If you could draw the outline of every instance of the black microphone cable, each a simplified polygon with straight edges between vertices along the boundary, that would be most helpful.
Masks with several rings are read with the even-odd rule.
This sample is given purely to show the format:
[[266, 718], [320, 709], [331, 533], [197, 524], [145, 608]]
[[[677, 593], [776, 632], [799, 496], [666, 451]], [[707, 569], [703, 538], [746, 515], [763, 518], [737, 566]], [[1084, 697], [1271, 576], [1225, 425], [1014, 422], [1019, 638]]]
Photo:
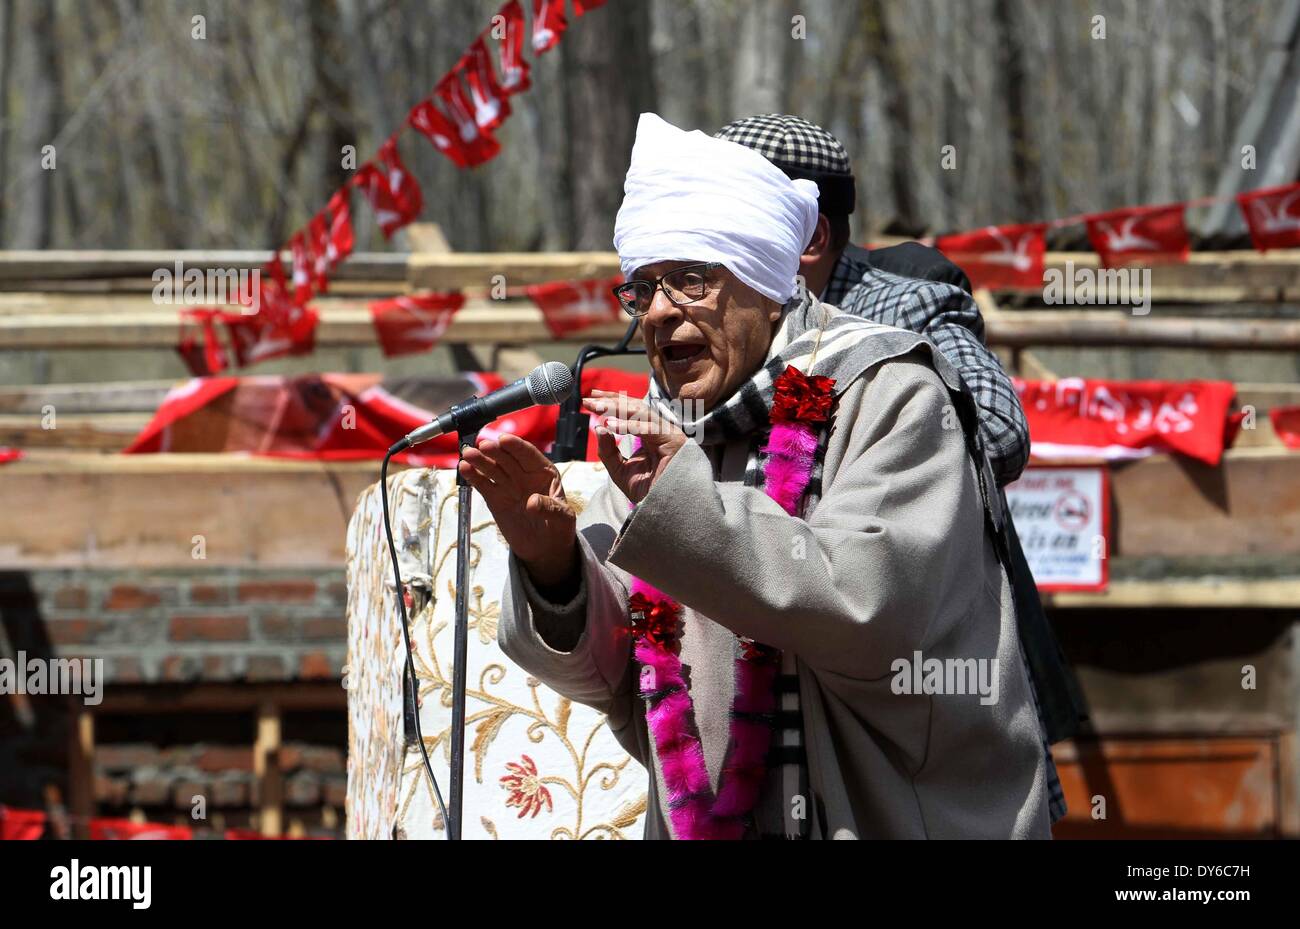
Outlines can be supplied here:
[[[414, 711], [415, 734], [419, 744], [425, 771], [442, 817], [447, 840], [451, 839], [452, 831], [443, 798], [435, 777], [422, 733], [420, 719], [418, 682], [415, 674], [408, 616], [398, 557], [391, 526], [387, 481], [388, 465], [394, 453], [391, 449], [382, 461], [380, 481], [385, 533], [392, 563], [396, 587], [396, 594], [401, 615], [403, 636], [405, 647], [405, 677], [410, 690]], [[403, 702], [405, 716], [405, 696]]]

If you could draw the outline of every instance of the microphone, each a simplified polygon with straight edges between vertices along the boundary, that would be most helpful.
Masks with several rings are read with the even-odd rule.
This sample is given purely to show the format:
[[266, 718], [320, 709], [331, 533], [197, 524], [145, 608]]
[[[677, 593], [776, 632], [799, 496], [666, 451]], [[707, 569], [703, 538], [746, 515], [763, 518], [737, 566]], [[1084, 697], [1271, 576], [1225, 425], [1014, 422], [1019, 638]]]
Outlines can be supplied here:
[[536, 405], [552, 405], [561, 403], [573, 390], [574, 380], [569, 367], [561, 362], [549, 362], [540, 365], [525, 377], [484, 397], [474, 397], [456, 405], [432, 422], [413, 431], [391, 447], [387, 454], [393, 455], [446, 433], [472, 434], [501, 416]]

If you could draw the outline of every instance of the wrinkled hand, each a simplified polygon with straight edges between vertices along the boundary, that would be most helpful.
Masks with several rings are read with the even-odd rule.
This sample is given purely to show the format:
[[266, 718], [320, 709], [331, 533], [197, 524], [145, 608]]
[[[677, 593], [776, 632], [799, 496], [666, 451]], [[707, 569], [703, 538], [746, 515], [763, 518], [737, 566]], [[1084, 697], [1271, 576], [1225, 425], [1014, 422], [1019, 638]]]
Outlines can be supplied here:
[[[591, 397], [583, 399], [583, 407], [596, 418], [599, 456], [614, 482], [633, 503], [641, 502], [675, 455], [686, 444], [687, 436], [679, 427], [663, 417], [642, 400], [630, 398], [626, 395], [607, 391], [593, 390]], [[641, 447], [625, 460], [620, 452], [616, 441], [619, 435], [635, 435], [641, 439]]]
[[565, 498], [559, 471], [537, 448], [522, 438], [505, 433], [498, 441], [482, 438], [475, 447], [465, 449], [458, 471], [468, 484], [481, 494], [492, 513], [498, 529], [515, 555], [528, 571], [534, 582], [543, 586], [557, 586], [572, 577], [576, 567], [576, 513]]

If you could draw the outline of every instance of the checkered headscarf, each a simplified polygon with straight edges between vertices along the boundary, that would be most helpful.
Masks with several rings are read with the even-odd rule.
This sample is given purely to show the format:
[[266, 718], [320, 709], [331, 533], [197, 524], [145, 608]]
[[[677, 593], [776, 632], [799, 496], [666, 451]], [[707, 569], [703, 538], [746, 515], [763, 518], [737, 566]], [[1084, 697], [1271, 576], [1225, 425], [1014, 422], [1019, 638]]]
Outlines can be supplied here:
[[849, 215], [855, 210], [855, 187], [850, 159], [843, 145], [828, 131], [799, 117], [777, 114], [766, 114], [733, 121], [718, 131], [716, 137], [737, 143], [759, 152], [792, 178], [805, 178], [817, 183], [820, 191], [819, 206], [821, 212], [830, 215]]

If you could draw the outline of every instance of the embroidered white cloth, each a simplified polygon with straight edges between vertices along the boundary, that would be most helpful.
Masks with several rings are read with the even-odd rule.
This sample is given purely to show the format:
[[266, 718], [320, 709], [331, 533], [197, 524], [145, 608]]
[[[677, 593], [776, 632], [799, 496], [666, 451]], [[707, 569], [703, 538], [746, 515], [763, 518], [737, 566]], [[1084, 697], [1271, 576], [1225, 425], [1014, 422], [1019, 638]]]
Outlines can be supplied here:
[[642, 113], [624, 186], [625, 198], [617, 215], [614, 242], [625, 278], [642, 266], [668, 260], [718, 261], [755, 291], [783, 304], [795, 293], [800, 256], [815, 230], [818, 213], [816, 183], [806, 180], [792, 180], [757, 152], [736, 143], [711, 137], [699, 131], [685, 132], [652, 113]]

